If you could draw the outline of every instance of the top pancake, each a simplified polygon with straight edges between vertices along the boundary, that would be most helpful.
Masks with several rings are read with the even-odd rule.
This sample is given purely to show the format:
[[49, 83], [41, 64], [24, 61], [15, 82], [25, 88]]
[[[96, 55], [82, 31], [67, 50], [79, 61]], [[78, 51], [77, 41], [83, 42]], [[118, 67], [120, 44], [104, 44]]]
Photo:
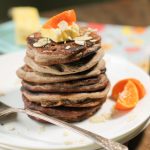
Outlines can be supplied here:
[[[34, 36], [29, 36], [27, 39], [27, 56], [31, 57], [37, 63], [44, 65], [61, 64], [73, 62], [78, 60], [95, 52], [100, 49], [101, 45], [100, 40], [101, 42], [101, 39], [99, 35], [95, 32], [93, 31], [91, 32], [90, 33], [88, 28], [81, 28], [80, 31], [83, 34], [87, 34], [88, 32], [88, 36], [92, 37], [92, 41], [88, 40], [85, 45], [79, 45], [77, 44], [73, 41], [69, 41], [65, 43], [64, 42], [58, 43], [52, 41], [44, 46], [40, 47], [34, 47], [33, 44], [42, 38], [40, 33], [34, 33]], [[71, 48], [67, 49], [65, 48], [69, 46]]]

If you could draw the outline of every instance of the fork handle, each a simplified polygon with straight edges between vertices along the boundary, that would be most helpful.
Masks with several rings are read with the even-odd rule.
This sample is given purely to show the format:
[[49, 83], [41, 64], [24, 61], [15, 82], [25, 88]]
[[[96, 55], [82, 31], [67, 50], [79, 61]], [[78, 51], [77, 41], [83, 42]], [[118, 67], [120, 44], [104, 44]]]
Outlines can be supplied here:
[[129, 149], [125, 146], [119, 143], [113, 141], [109, 139], [107, 139], [101, 136], [86, 130], [69, 123], [63, 121], [53, 117], [47, 115], [30, 109], [19, 109], [18, 108], [17, 113], [18, 111], [23, 112], [31, 116], [36, 117], [43, 120], [54, 124], [61, 127], [71, 130], [87, 137], [91, 139], [96, 143], [106, 150], [127, 150]]

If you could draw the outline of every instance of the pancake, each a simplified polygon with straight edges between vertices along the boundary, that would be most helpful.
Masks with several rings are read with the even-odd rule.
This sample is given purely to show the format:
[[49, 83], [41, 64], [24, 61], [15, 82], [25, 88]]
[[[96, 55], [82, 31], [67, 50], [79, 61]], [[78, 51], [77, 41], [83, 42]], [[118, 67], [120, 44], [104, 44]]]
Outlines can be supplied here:
[[88, 100], [99, 99], [106, 97], [108, 93], [110, 86], [110, 84], [108, 84], [105, 88], [105, 89], [98, 91], [94, 92], [90, 92], [74, 93], [47, 93], [37, 92], [33, 92], [26, 90], [23, 86], [21, 89], [23, 96], [24, 96], [30, 101], [38, 103], [41, 103], [42, 106], [50, 106], [50, 105], [54, 106], [54, 105], [58, 106], [58, 104], [61, 105], [65, 105], [66, 103], [73, 104], [81, 102]]
[[46, 66], [40, 65], [36, 63], [35, 63], [33, 59], [27, 56], [25, 58], [25, 63], [29, 66], [35, 71], [43, 73], [47, 73], [57, 75], [62, 75], [73, 74], [77, 73], [82, 72], [91, 68], [95, 65], [96, 65], [98, 61], [102, 59], [103, 55], [103, 53], [104, 53], [102, 49], [101, 49], [99, 50], [98, 50], [96, 54], [93, 54], [81, 59], [80, 61], [74, 62], [67, 64], [61, 64]]
[[[95, 52], [101, 48], [101, 39], [99, 35], [95, 32], [91, 32], [89, 35], [95, 42], [86, 41], [86, 44], [84, 45], [85, 46], [76, 44], [74, 41], [69, 41], [65, 43], [56, 43], [52, 41], [46, 45], [42, 47], [38, 48], [37, 47], [33, 47], [33, 44], [39, 40], [41, 38], [42, 38], [40, 33], [35, 33], [34, 36], [29, 36], [27, 39], [27, 56], [31, 57], [37, 63], [43, 65], [61, 64], [73, 62], [78, 60], [82, 58], [83, 57], [85, 57], [94, 52]], [[87, 33], [88, 31], [89, 33], [88, 28], [84, 28], [84, 29], [81, 29], [81, 31], [83, 30], [83, 34]], [[66, 49], [67, 46], [71, 47], [68, 49]]]
[[98, 77], [85, 79], [67, 82], [58, 83], [46, 84], [37, 84], [24, 81], [22, 81], [22, 86], [26, 89], [30, 91], [37, 92], [44, 92], [61, 93], [68, 93], [73, 92], [71, 93], [78, 92], [89, 92], [96, 91], [104, 89], [107, 85], [108, 84], [108, 80], [105, 74], [100, 74]]
[[18, 69], [17, 72], [16, 72], [19, 78], [24, 80], [25, 81], [36, 83], [42, 84], [43, 83], [52, 83], [63, 82], [75, 80], [84, 79], [98, 76], [100, 73], [104, 73], [106, 69], [105, 68], [105, 61], [102, 61], [97, 64], [97, 65], [90, 69], [86, 71], [79, 73], [71, 75], [63, 76], [53, 75], [44, 73], [34, 72], [31, 68], [26, 65]]
[[[106, 74], [105, 61], [103, 60], [104, 52], [101, 46], [101, 37], [93, 30], [86, 27], [84, 28], [80, 27], [80, 36], [74, 39], [70, 39], [70, 41], [59, 42], [57, 43], [48, 38], [43, 38], [40, 32], [35, 33], [31, 35], [27, 38], [27, 49], [25, 59], [25, 65], [18, 69], [17, 72], [18, 77], [22, 80], [22, 85], [21, 90], [22, 96], [24, 103], [25, 108], [34, 110], [60, 119], [69, 122], [77, 122], [86, 119], [95, 114], [106, 100], [110, 87], [110, 83], [108, 79]], [[39, 121], [43, 121], [33, 117], [32, 118]]]
[[[65, 105], [63, 105], [64, 107], [77, 107], [77, 108], [83, 108], [83, 107], [93, 107], [104, 103], [106, 99], [106, 97], [105, 98], [101, 98], [101, 99], [94, 99], [92, 101], [90, 100], [89, 101], [87, 100], [88, 101], [80, 102], [80, 103], [76, 103], [76, 104], [65, 104]], [[55, 107], [54, 105], [53, 107]], [[60, 105], [59, 105], [60, 106]], [[62, 106], [62, 105], [61, 106]]]
[[[41, 103], [36, 103], [38, 104], [42, 106], [42, 107], [59, 107], [57, 106], [61, 107], [59, 106], [70, 107], [80, 107], [78, 108], [83, 107], [92, 107], [96, 106], [105, 102], [106, 98], [106, 97], [98, 99], [94, 99], [90, 100], [92, 99], [87, 99], [87, 100], [76, 103], [71, 103], [67, 102], [63, 104], [61, 102], [59, 103], [51, 103], [49, 106], [48, 103], [44, 103], [46, 104], [45, 106], [42, 102], [42, 105], [41, 104]], [[24, 97], [27, 99], [26, 97], [22, 95]], [[37, 102], [32, 102], [35, 103]], [[28, 101], [30, 101], [29, 99]]]
[[[55, 117], [64, 121], [69, 122], [77, 122], [82, 121], [88, 118], [93, 115], [98, 111], [102, 104], [96, 105], [98, 106], [90, 107], [81, 108], [65, 107], [62, 106], [58, 107], [43, 107], [36, 103], [28, 101], [29, 100], [24, 97], [23, 98], [24, 102], [24, 106], [26, 109], [30, 109], [41, 112], [50, 116]], [[44, 121], [37, 119], [39, 118], [33, 118], [37, 120], [38, 121], [42, 121], [42, 122]]]

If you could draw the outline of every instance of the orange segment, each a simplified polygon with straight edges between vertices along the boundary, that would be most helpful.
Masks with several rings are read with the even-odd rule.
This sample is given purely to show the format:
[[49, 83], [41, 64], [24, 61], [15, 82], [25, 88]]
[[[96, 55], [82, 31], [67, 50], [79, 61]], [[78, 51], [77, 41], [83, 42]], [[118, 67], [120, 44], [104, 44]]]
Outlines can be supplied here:
[[67, 10], [69, 11], [65, 11], [49, 19], [43, 26], [43, 28], [55, 28], [59, 27], [56, 25], [60, 24], [58, 23], [64, 20], [65, 21], [70, 25], [72, 25], [72, 23], [76, 21], [76, 14], [74, 10]]
[[139, 99], [138, 92], [136, 85], [130, 80], [125, 84], [123, 91], [119, 94], [115, 108], [119, 110], [128, 110], [134, 108], [138, 102]]
[[139, 96], [139, 99], [143, 98], [145, 96], [146, 92], [146, 91], [143, 85], [139, 80], [135, 79], [131, 78], [133, 79], [128, 79], [132, 81], [133, 81], [137, 88]]
[[135, 84], [138, 91], [139, 97], [139, 99], [143, 98], [145, 96], [146, 92], [146, 91], [142, 83], [138, 80], [133, 78], [128, 78], [130, 79], [126, 79], [122, 80], [115, 84], [115, 86], [113, 88], [112, 93], [112, 97], [111, 95], [112, 99], [117, 100], [119, 95], [119, 92], [120, 94], [123, 90], [125, 85], [129, 80], [133, 82], [135, 83], [133, 84]]
[[123, 91], [124, 87], [128, 80], [126, 79], [124, 80], [122, 80], [116, 83], [113, 88], [112, 91], [112, 95], [111, 96], [113, 100], [117, 100], [119, 95], [119, 93], [121, 93]]

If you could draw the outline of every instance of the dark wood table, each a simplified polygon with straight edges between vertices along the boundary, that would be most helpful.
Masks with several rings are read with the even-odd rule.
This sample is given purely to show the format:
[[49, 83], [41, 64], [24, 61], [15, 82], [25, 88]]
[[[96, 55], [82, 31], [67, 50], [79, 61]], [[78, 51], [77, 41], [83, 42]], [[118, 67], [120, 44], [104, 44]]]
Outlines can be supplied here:
[[[132, 25], [136, 25], [145, 26], [150, 25], [150, 1], [148, 0], [119, 0], [121, 1], [109, 2], [97, 3], [83, 4], [79, 6], [71, 6], [67, 8], [59, 9], [53, 11], [45, 12], [41, 13], [41, 15], [45, 17], [49, 17], [58, 13], [66, 9], [70, 9], [74, 8], [77, 12], [78, 18], [78, 20], [82, 21], [93, 22], [108, 23], [113, 24]], [[150, 150], [150, 124], [145, 130], [133, 139], [128, 142], [127, 144], [130, 150]]]

